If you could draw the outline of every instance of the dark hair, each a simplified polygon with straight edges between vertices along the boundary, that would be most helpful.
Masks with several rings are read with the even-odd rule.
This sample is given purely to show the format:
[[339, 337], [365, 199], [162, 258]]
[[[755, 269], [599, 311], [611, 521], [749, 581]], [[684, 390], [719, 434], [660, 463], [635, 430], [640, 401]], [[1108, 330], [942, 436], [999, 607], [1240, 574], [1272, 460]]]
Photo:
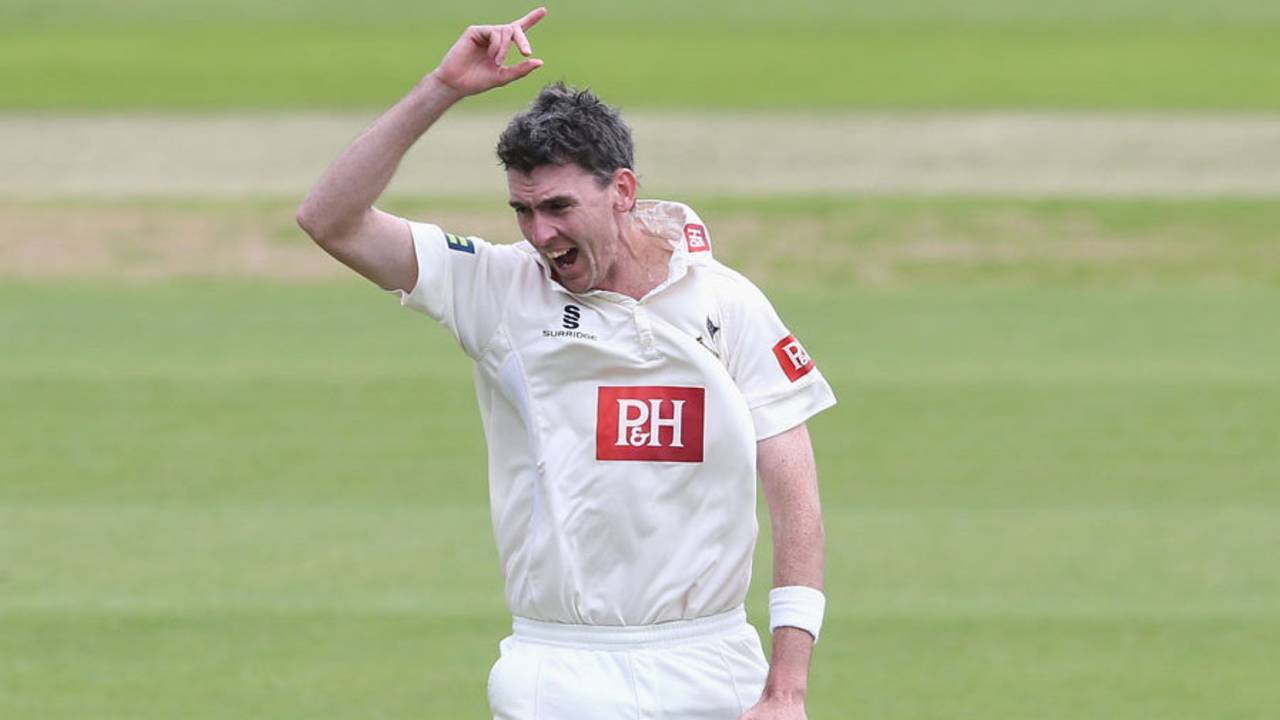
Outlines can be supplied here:
[[543, 88], [527, 110], [515, 116], [500, 136], [497, 148], [497, 155], [504, 168], [530, 173], [538, 166], [575, 164], [593, 175], [601, 185], [607, 184], [619, 168], [633, 169], [633, 143], [630, 129], [622, 119], [618, 111], [603, 102], [589, 90], [569, 87], [562, 82], [556, 82]]

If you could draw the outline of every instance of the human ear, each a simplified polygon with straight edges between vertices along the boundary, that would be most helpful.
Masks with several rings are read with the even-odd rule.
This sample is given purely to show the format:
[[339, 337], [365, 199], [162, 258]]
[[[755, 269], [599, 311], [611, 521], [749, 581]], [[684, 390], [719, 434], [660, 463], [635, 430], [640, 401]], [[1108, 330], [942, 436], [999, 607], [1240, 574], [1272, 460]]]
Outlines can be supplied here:
[[638, 180], [634, 172], [627, 168], [622, 168], [615, 171], [613, 179], [613, 187], [615, 195], [614, 209], [618, 212], [629, 212], [635, 205], [638, 188]]

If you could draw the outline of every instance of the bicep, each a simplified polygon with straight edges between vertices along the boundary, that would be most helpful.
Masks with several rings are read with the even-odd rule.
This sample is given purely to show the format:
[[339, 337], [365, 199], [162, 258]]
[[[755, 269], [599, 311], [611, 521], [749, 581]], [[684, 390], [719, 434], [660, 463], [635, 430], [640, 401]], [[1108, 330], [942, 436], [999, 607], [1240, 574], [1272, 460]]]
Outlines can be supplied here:
[[771, 515], [776, 519], [780, 513], [787, 512], [817, 513], [819, 504], [816, 465], [811, 443], [806, 424], [802, 423], [790, 429], [761, 440], [757, 444], [757, 468]]
[[333, 257], [382, 288], [388, 290], [412, 291], [417, 281], [418, 269], [410, 225], [405, 219], [371, 207], [351, 230], [340, 239], [320, 244]]

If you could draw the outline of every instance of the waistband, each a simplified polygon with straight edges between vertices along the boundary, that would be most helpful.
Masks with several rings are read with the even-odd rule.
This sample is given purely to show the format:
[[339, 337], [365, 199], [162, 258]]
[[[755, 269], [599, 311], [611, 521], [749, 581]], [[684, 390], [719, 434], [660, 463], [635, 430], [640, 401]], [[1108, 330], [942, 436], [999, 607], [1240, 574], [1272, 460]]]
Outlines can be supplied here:
[[671, 621], [649, 625], [619, 626], [570, 624], [539, 621], [517, 616], [513, 618], [513, 635], [517, 639], [542, 643], [590, 648], [617, 649], [662, 645], [679, 644], [731, 635], [747, 626], [745, 609], [740, 606], [728, 612], [695, 619]]

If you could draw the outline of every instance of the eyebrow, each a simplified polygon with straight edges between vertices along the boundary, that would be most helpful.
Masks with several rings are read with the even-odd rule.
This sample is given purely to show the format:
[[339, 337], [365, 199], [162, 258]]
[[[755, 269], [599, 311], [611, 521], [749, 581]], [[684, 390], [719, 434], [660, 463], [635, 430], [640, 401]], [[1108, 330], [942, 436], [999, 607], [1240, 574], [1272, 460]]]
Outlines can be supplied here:
[[[543, 208], [556, 204], [573, 204], [577, 201], [573, 196], [567, 195], [556, 195], [545, 199], [538, 203], [538, 207]], [[517, 210], [527, 208], [528, 206], [518, 201], [512, 200], [508, 202], [510, 207]]]

